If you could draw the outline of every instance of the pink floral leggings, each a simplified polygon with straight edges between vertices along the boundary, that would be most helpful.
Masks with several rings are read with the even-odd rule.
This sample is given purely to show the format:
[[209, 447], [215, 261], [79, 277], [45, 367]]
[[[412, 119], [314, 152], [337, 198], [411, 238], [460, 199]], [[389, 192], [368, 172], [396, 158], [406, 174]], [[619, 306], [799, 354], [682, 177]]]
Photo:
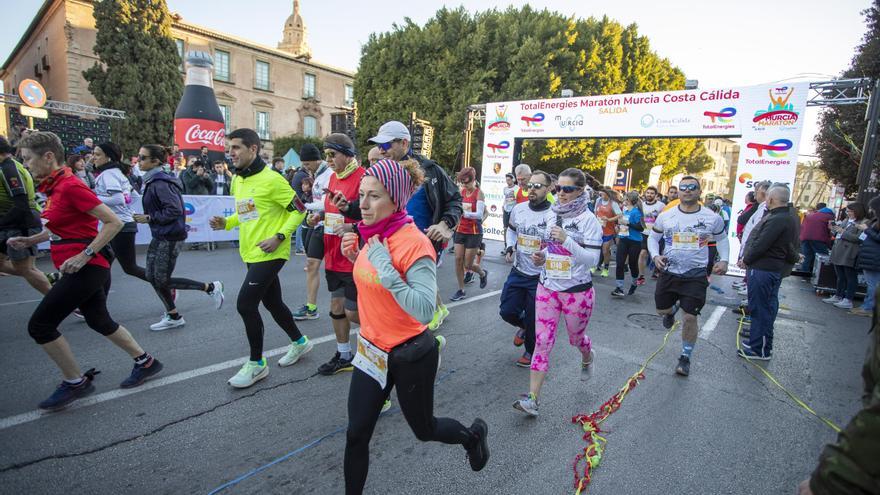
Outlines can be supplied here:
[[569, 293], [552, 291], [539, 284], [537, 289], [536, 300], [536, 344], [531, 363], [531, 370], [536, 371], [547, 372], [549, 367], [549, 355], [555, 343], [560, 313], [564, 316], [570, 344], [578, 348], [586, 361], [589, 357], [591, 346], [591, 340], [585, 331], [592, 313], [594, 301], [594, 292], [592, 288], [585, 292]]

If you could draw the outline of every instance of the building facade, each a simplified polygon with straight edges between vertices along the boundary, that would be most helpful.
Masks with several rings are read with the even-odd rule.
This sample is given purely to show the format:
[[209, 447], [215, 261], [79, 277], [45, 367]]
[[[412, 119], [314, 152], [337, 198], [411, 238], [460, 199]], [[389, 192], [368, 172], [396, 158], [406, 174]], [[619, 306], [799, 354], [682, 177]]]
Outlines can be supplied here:
[[[179, 15], [173, 14], [172, 32], [180, 55], [192, 50], [205, 51], [213, 55], [215, 63], [214, 78], [215, 93], [229, 130], [244, 127], [254, 128], [266, 142], [267, 151], [271, 152], [271, 138], [292, 134], [319, 137], [331, 133], [331, 115], [353, 107], [353, 73], [312, 60], [306, 37], [306, 27], [299, 10], [299, 0], [294, 0], [292, 13], [281, 27], [281, 41], [275, 49], [183, 21]], [[0, 70], [5, 92], [15, 93], [22, 79], [35, 79], [45, 87], [50, 100], [99, 106], [81, 73], [99, 61], [93, 50], [97, 34], [93, 14], [93, 2], [89, 0], [46, 0], [22, 38]], [[185, 75], [181, 66], [180, 77]]]
[[704, 141], [704, 146], [708, 154], [714, 161], [712, 168], [700, 174], [701, 189], [704, 194], [731, 199], [733, 194], [734, 179], [739, 157], [739, 146], [734, 140], [723, 138], [709, 138]]
[[834, 208], [832, 197], [836, 189], [835, 184], [832, 183], [819, 168], [819, 161], [809, 161], [807, 162], [798, 162], [796, 169], [796, 177], [791, 197], [791, 201], [798, 209], [806, 211], [815, 207], [817, 203], [825, 203]]

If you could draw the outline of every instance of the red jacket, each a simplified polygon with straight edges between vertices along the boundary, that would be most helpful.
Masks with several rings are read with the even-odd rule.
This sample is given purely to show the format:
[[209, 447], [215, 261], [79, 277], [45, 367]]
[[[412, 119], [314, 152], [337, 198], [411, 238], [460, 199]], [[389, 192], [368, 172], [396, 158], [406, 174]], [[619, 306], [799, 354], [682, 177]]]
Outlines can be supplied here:
[[821, 210], [816, 212], [806, 215], [802, 222], [800, 236], [801, 241], [809, 240], [814, 241], [820, 241], [830, 245], [831, 241], [831, 236], [828, 225], [829, 221], [834, 219], [833, 214]]

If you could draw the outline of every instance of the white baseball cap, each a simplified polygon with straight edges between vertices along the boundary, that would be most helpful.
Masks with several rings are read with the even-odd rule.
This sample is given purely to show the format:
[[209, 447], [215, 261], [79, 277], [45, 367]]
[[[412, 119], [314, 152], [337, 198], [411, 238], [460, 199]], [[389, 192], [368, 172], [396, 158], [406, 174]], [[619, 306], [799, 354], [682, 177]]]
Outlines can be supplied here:
[[412, 140], [408, 128], [402, 123], [398, 121], [389, 121], [381, 126], [376, 136], [369, 139], [369, 142], [377, 144], [383, 144], [398, 139]]

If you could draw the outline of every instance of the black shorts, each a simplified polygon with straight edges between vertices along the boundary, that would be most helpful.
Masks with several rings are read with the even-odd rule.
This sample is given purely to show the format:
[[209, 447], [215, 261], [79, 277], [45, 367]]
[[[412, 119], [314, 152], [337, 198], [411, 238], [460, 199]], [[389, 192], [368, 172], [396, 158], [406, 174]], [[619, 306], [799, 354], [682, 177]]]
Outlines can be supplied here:
[[325, 270], [325, 273], [328, 289], [331, 293], [331, 298], [345, 298], [344, 306], [346, 310], [353, 311], [358, 311], [357, 300], [357, 290], [352, 273]]
[[454, 244], [463, 244], [466, 249], [478, 249], [482, 241], [482, 234], [467, 234], [455, 232], [453, 240]]
[[306, 251], [306, 256], [309, 258], [322, 260], [324, 256], [324, 243], [323, 238], [324, 231], [323, 226], [319, 226], [312, 229], [308, 239], [308, 243], [305, 247]]
[[26, 259], [29, 257], [36, 257], [38, 249], [36, 245], [19, 250], [11, 247], [7, 245], [7, 240], [14, 237], [25, 237], [35, 235], [42, 231], [41, 227], [36, 228], [22, 229], [0, 229], [0, 253], [6, 256], [13, 261], [18, 261]]
[[699, 315], [706, 301], [706, 293], [709, 283], [707, 277], [688, 278], [675, 276], [666, 272], [661, 272], [655, 290], [655, 300], [656, 308], [662, 310], [670, 308], [677, 302], [682, 310], [691, 315]]

